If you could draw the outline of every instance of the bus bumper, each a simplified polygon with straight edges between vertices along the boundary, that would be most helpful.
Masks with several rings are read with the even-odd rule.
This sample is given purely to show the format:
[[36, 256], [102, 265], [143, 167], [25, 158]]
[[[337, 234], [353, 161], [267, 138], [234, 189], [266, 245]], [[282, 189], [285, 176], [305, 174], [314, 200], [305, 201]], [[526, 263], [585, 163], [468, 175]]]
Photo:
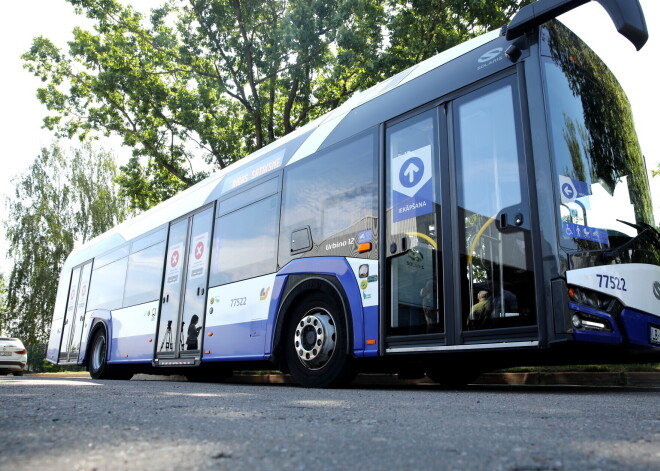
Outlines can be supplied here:
[[569, 303], [569, 309], [578, 315], [585, 314], [595, 320], [595, 324], [602, 324], [604, 328], [575, 327], [573, 334], [576, 341], [596, 343], [618, 345], [625, 345], [632, 349], [654, 350], [660, 352], [660, 317], [648, 314], [629, 308], [624, 308], [616, 319], [610, 314], [573, 303]]

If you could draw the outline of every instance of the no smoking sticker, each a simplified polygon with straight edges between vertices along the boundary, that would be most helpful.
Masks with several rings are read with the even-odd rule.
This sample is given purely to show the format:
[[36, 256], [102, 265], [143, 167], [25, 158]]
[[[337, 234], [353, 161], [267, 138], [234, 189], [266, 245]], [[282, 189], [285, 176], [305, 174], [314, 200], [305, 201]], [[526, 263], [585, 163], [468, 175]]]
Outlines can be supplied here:
[[181, 242], [170, 247], [168, 252], [168, 256], [169, 264], [166, 275], [166, 284], [175, 284], [179, 283], [180, 279], [181, 267], [180, 269], [181, 261], [181, 254], [183, 250], [183, 245]]
[[193, 251], [193, 256], [190, 261], [189, 276], [190, 279], [200, 277], [205, 275], [206, 257], [204, 256], [208, 242], [208, 238], [209, 232], [202, 233], [194, 238], [191, 244], [191, 248]]
[[197, 259], [199, 260], [202, 256], [204, 252], [204, 247], [205, 247], [203, 242], [199, 241], [196, 246], [195, 249], [195, 259]]

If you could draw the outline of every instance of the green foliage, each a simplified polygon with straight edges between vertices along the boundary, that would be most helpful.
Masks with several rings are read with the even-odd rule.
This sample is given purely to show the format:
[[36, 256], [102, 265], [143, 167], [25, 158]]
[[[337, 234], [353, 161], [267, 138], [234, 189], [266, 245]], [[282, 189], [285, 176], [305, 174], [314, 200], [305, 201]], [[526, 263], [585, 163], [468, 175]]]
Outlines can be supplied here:
[[127, 216], [127, 205], [117, 194], [117, 187], [114, 181], [117, 171], [112, 155], [105, 152], [94, 152], [88, 144], [66, 156], [56, 144], [48, 149], [44, 148], [25, 174], [14, 180], [15, 190], [13, 197], [7, 199], [8, 216], [4, 222], [9, 244], [8, 256], [15, 261], [8, 279], [6, 309], [0, 312], [0, 331], [21, 338], [26, 345], [46, 342], [52, 316], [61, 267], [76, 243], [84, 242], [116, 225]]
[[46, 37], [35, 38], [29, 51], [24, 54], [25, 67], [45, 82], [36, 95], [51, 113], [44, 121], [45, 126], [66, 137], [77, 135], [83, 139], [100, 133], [118, 135], [133, 151], [133, 159], [122, 169], [121, 188], [134, 208], [146, 209], [206, 176], [206, 170], [222, 168], [336, 107], [354, 93], [466, 39], [507, 22], [511, 13], [530, 0], [249, 0], [169, 0], [147, 18], [116, 0], [68, 0], [76, 10], [96, 22], [93, 32], [75, 28], [68, 52], [59, 51]]
[[387, 29], [389, 33], [390, 44], [384, 52], [381, 67], [387, 71], [386, 75], [398, 72], [417, 63], [480, 34], [507, 24], [515, 12], [532, 1], [508, 0], [491, 1], [487, 0], [417, 0], [411, 2], [407, 0], [387, 0]]

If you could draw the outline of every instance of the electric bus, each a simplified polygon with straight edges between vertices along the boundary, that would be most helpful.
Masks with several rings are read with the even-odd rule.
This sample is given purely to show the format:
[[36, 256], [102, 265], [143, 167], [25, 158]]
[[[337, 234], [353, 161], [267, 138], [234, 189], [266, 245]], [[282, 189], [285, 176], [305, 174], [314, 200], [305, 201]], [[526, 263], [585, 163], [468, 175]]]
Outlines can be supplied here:
[[[357, 372], [386, 371], [409, 377], [425, 375], [442, 385], [467, 383], [484, 371], [516, 365], [660, 361], [660, 237], [654, 227], [648, 177], [625, 93], [599, 57], [555, 17], [586, 2], [543, 0], [522, 8], [507, 27], [475, 38], [416, 65], [353, 97], [336, 109], [74, 250], [62, 267], [46, 359], [57, 364], [86, 365], [93, 378], [127, 379], [137, 372], [186, 375], [191, 380], [220, 380], [237, 369], [279, 369], [306, 387], [330, 387], [348, 383]], [[610, 14], [618, 30], [639, 49], [649, 37], [639, 2], [627, 0], [598, 0]]]

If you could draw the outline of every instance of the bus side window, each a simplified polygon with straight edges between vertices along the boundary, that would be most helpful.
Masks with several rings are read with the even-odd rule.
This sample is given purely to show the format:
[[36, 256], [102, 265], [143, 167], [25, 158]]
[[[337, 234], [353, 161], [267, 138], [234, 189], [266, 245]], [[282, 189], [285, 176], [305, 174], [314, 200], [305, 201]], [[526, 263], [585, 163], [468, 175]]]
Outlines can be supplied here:
[[129, 256], [126, 284], [123, 301], [123, 306], [126, 307], [140, 304], [158, 299], [160, 294], [163, 265], [163, 258], [165, 254], [165, 243], [164, 241], [138, 251]]
[[[376, 159], [376, 131], [370, 131], [330, 149], [321, 151], [285, 169], [283, 191], [279, 265], [284, 266], [293, 258], [300, 256], [344, 256], [370, 258], [377, 258], [376, 240], [377, 234], [377, 215], [378, 167]], [[370, 234], [373, 247], [371, 251], [359, 254], [357, 244], [360, 235]], [[295, 249], [292, 244], [294, 239], [298, 243], [298, 234], [311, 244], [309, 249]], [[307, 225], [310, 234], [306, 237], [302, 232]]]
[[122, 302], [126, 275], [127, 271], [128, 257], [124, 257], [101, 267], [93, 269], [90, 285], [90, 290], [87, 307], [88, 311], [99, 309], [104, 309], [113, 310], [122, 307]]
[[279, 207], [279, 195], [273, 195], [266, 198], [217, 218], [215, 225], [209, 286], [216, 286], [267, 274], [272, 273], [276, 270], [277, 238]]

